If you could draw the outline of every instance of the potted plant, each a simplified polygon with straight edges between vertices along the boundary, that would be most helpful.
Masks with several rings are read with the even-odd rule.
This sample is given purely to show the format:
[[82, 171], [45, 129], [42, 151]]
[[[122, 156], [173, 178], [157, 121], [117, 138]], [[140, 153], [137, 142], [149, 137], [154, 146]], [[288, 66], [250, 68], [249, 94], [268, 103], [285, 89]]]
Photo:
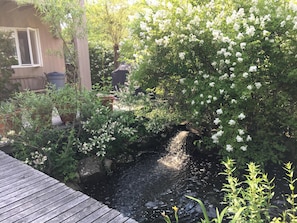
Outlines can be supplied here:
[[93, 115], [96, 110], [103, 106], [108, 109], [112, 109], [112, 104], [110, 104], [105, 101], [105, 103], [103, 103], [102, 98], [99, 98], [98, 100], [98, 94], [96, 91], [92, 90], [91, 91], [87, 90], [82, 90], [80, 96], [80, 102], [79, 109], [80, 119], [84, 121], [91, 117]]
[[53, 91], [53, 95], [54, 105], [58, 111], [58, 112], [63, 123], [65, 124], [74, 122], [76, 119], [78, 109], [80, 93], [78, 88], [67, 83], [64, 87], [59, 89], [55, 91]]
[[102, 104], [103, 105], [110, 109], [112, 112], [113, 108], [113, 105], [115, 98], [113, 95], [106, 95], [98, 93], [97, 96], [98, 97]]
[[32, 127], [39, 129], [43, 127], [48, 127], [52, 125], [52, 120], [53, 102], [50, 89], [47, 89], [45, 93], [36, 93], [29, 91], [18, 93], [15, 98], [19, 101], [22, 111], [26, 113], [27, 115], [27, 123]]
[[112, 87], [111, 85], [99, 86], [98, 84], [93, 86], [94, 91], [97, 91], [97, 97], [103, 106], [107, 107], [108, 108], [112, 111], [113, 109], [113, 104], [115, 99], [114, 95], [111, 94]]

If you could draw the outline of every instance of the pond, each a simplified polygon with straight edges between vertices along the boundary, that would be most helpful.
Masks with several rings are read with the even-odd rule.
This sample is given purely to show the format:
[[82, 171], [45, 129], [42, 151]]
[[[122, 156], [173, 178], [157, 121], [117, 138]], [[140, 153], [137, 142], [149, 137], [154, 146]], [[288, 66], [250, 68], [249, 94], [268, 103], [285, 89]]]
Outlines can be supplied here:
[[[221, 190], [221, 186], [225, 180], [223, 176], [219, 174], [224, 169], [218, 157], [214, 155], [201, 154], [200, 156], [191, 157], [185, 154], [184, 143], [184, 139], [188, 134], [185, 132], [181, 132], [170, 142], [167, 153], [147, 154], [140, 156], [138, 160], [131, 164], [121, 166], [111, 175], [103, 179], [94, 180], [84, 185], [84, 192], [98, 200], [134, 219], [141, 223], [164, 223], [161, 213], [164, 211], [173, 219], [173, 212], [172, 207], [176, 205], [179, 209], [180, 222], [185, 222], [189, 223], [196, 222], [202, 217], [202, 212], [200, 206], [195, 202], [185, 197], [186, 194], [201, 199], [204, 203], [210, 217], [216, 217], [215, 211], [216, 207], [222, 210], [221, 202], [223, 197]], [[279, 206], [283, 205], [284, 198], [279, 195], [286, 189], [280, 185], [280, 181], [276, 180], [276, 194], [273, 203]], [[276, 176], [282, 180], [284, 173], [279, 173], [277, 168], [270, 168], [270, 177]]]

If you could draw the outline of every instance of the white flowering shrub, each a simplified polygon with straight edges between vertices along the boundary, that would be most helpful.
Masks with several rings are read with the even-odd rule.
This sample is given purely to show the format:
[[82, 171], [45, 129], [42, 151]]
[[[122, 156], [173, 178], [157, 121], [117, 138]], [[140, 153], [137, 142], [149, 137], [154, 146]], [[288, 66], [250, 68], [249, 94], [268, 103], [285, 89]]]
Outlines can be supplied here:
[[293, 139], [296, 129], [296, 97], [297, 69], [296, 65], [297, 55], [297, 2], [281, 0], [223, 1], [212, 1], [198, 5], [193, 5], [188, 2], [164, 1], [160, 0], [145, 8], [135, 19], [133, 25], [134, 38], [138, 39], [138, 45], [135, 44], [135, 60], [137, 64], [134, 76], [144, 88], [157, 88], [162, 89], [162, 96], [170, 100], [172, 104], [185, 119], [189, 120], [199, 128], [203, 128], [205, 138], [204, 142], [210, 142], [215, 147], [220, 147], [223, 154], [236, 158], [239, 163], [251, 159], [263, 162], [269, 160], [278, 161], [287, 148], [283, 144], [289, 138]]
[[84, 132], [76, 139], [76, 144], [78, 151], [88, 156], [95, 155], [104, 157], [105, 155], [110, 156], [117, 155], [124, 152], [128, 149], [127, 146], [134, 141], [137, 137], [137, 128], [134, 124], [137, 122], [137, 118], [132, 115], [134, 114], [130, 112], [120, 111], [116, 111], [112, 112], [107, 108], [103, 106], [98, 107], [86, 121], [82, 122], [82, 128]]

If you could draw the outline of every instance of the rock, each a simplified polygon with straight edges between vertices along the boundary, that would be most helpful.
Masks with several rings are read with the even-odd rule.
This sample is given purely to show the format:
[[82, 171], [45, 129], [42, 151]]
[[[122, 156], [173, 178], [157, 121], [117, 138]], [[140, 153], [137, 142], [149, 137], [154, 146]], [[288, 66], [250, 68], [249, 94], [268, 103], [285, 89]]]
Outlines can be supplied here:
[[81, 189], [78, 183], [76, 182], [67, 182], [66, 185], [74, 190], [79, 191], [81, 191]]
[[155, 206], [155, 203], [151, 201], [148, 202], [144, 205], [148, 208], [151, 208]]
[[88, 157], [84, 159], [83, 159], [79, 162], [78, 169], [79, 175], [81, 179], [84, 179], [96, 174], [105, 174], [105, 170], [103, 166], [102, 165], [102, 159], [101, 161], [98, 157], [94, 156], [95, 157]]
[[111, 174], [112, 172], [112, 167], [113, 161], [109, 159], [104, 159], [104, 163], [103, 161], [104, 165], [104, 167], [108, 174]]
[[116, 163], [121, 164], [125, 164], [130, 163], [135, 161], [132, 155], [122, 154], [118, 156], [116, 160]]

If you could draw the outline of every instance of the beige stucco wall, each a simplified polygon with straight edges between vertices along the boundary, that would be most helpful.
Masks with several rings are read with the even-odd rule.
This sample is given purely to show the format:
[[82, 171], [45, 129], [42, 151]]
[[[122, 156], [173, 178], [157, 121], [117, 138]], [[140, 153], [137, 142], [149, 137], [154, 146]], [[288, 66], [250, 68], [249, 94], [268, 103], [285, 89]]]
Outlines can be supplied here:
[[0, 0], [0, 27], [16, 27], [27, 28], [27, 27], [39, 29], [40, 40], [42, 55], [43, 64], [42, 67], [15, 68], [15, 73], [13, 77], [18, 78], [37, 76], [41, 76], [45, 73], [53, 72], [53, 71], [65, 73], [65, 63], [63, 53], [63, 45], [61, 40], [53, 37], [49, 31], [49, 27], [41, 22], [34, 9], [31, 5], [22, 6], [18, 6], [14, 1], [8, 0]]

